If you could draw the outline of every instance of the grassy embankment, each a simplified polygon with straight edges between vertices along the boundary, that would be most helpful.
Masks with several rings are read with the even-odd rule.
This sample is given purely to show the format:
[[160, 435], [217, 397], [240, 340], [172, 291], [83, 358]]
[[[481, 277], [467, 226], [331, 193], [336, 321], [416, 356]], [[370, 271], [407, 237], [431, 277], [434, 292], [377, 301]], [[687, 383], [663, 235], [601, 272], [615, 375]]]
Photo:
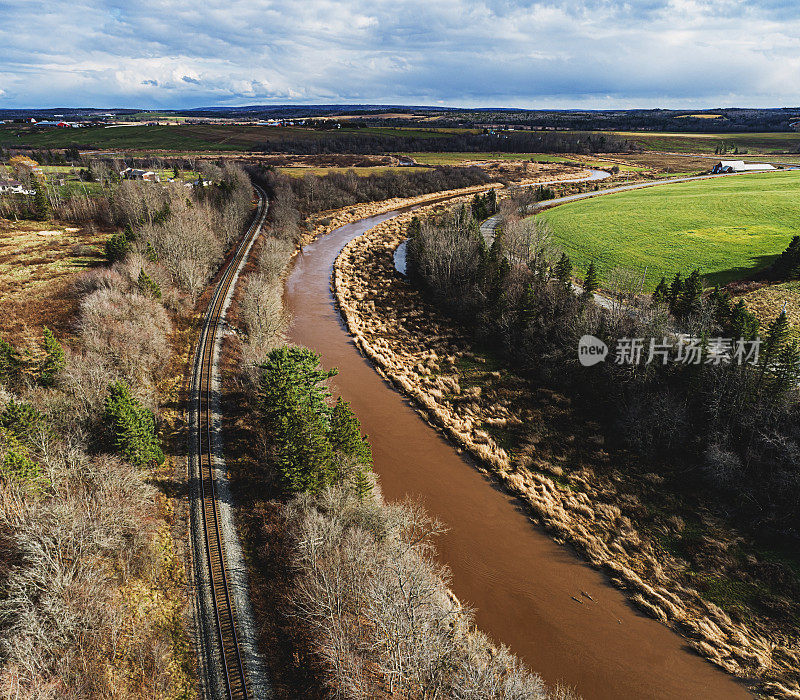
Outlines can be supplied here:
[[605, 196], [560, 206], [542, 214], [551, 225], [555, 243], [566, 251], [581, 272], [594, 260], [602, 275], [617, 266], [643, 274], [647, 267], [644, 290], [652, 290], [662, 276], [670, 278], [677, 272], [687, 274], [697, 267], [711, 284], [724, 284], [747, 276], [765, 266], [786, 247], [800, 224], [800, 208], [796, 196], [800, 172], [779, 172], [673, 184]]

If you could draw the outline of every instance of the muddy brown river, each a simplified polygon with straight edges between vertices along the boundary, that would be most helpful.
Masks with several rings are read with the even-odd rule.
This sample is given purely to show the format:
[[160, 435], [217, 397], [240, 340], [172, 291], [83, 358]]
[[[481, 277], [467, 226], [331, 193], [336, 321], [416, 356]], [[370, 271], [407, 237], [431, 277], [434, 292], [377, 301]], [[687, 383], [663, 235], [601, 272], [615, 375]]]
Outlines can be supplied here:
[[[371, 442], [383, 493], [387, 499], [416, 498], [449, 529], [438, 543], [440, 559], [452, 569], [454, 594], [476, 608], [477, 625], [495, 641], [506, 644], [550, 684], [561, 682], [576, 689], [587, 700], [656, 699], [731, 699], [752, 697], [736, 680], [695, 655], [680, 636], [635, 610], [601, 573], [582, 562], [570, 549], [555, 544], [544, 530], [532, 524], [516, 502], [470, 465], [457, 449], [422, 419], [406, 399], [382, 379], [358, 351], [343, 324], [329, 287], [334, 259], [347, 242], [397, 212], [368, 218], [341, 228], [307, 246], [297, 257], [286, 286], [286, 303], [292, 315], [290, 341], [313, 349], [322, 355], [324, 367], [339, 367], [334, 389], [350, 402]], [[594, 603], [582, 596], [582, 591], [592, 595]]]

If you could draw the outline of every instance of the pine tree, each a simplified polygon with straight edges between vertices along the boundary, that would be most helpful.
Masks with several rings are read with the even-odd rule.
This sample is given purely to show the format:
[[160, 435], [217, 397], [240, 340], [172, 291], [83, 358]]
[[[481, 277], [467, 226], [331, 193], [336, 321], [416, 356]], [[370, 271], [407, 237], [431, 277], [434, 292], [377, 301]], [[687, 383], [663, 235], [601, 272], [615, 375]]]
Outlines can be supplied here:
[[43, 327], [43, 340], [42, 345], [45, 355], [40, 368], [40, 382], [44, 385], [51, 385], [55, 379], [55, 375], [63, 369], [65, 365], [65, 354], [62, 346], [54, 336], [52, 332], [49, 328]]
[[44, 185], [37, 180], [34, 180], [33, 186], [34, 190], [33, 209], [33, 216], [35, 220], [43, 221], [49, 218], [51, 211], [50, 205]]
[[775, 260], [766, 271], [766, 276], [772, 280], [792, 280], [800, 278], [800, 236], [794, 236], [789, 245]]
[[784, 344], [777, 352], [773, 365], [770, 370], [772, 377], [772, 389], [775, 393], [774, 398], [797, 387], [800, 376], [800, 348], [796, 341]]
[[659, 305], [667, 302], [669, 293], [665, 277], [662, 277], [654, 291], [651, 298], [654, 305]]
[[370, 471], [368, 468], [361, 467], [356, 469], [353, 476], [353, 488], [360, 502], [362, 503], [373, 493], [373, 485], [369, 475]]
[[137, 285], [141, 293], [146, 296], [150, 296], [156, 299], [161, 299], [162, 295], [160, 287], [142, 268], [137, 280]]
[[676, 273], [674, 278], [670, 285], [667, 299], [669, 306], [671, 312], [675, 313], [678, 305], [678, 301], [683, 290], [683, 280], [680, 273]]
[[154, 263], [158, 261], [158, 256], [154, 248], [150, 242], [148, 242], [145, 248], [144, 255], [147, 260]]
[[348, 402], [339, 397], [331, 413], [329, 433], [329, 438], [333, 449], [355, 460], [362, 465], [371, 465], [373, 460], [370, 446], [366, 436], [362, 436], [360, 422], [353, 412]]
[[572, 264], [566, 253], [563, 252], [555, 267], [555, 276], [566, 289], [569, 289], [571, 285], [572, 269]]
[[590, 262], [583, 284], [584, 295], [588, 297], [599, 288], [599, 284], [594, 263]]
[[17, 350], [8, 342], [0, 337], [0, 382], [7, 382], [14, 379], [18, 376], [21, 365], [21, 359]]
[[788, 320], [785, 309], [782, 309], [781, 313], [769, 326], [761, 348], [761, 361], [766, 366], [774, 359], [788, 338], [790, 330]]
[[123, 235], [127, 241], [131, 241], [135, 240], [136, 236], [133, 227], [131, 223], [127, 223], [124, 228]]
[[108, 262], [112, 263], [123, 260], [129, 249], [129, 243], [124, 233], [112, 235], [105, 244], [105, 254]]
[[753, 340], [757, 337], [760, 325], [758, 320], [746, 307], [744, 300], [740, 299], [731, 311], [729, 324], [726, 330], [726, 334], [735, 339]]
[[0, 466], [0, 480], [12, 480], [25, 482], [36, 487], [44, 486], [47, 482], [42, 476], [41, 467], [31, 458], [27, 449], [14, 435], [5, 433], [0, 429], [0, 444], [6, 448], [6, 454]]
[[274, 425], [271, 435], [278, 448], [278, 469], [282, 487], [289, 493], [309, 492], [317, 493], [327, 485], [334, 484], [338, 477], [333, 449], [327, 436], [325, 422], [322, 415], [314, 411], [298, 396], [294, 396], [295, 400], [289, 403], [283, 418]]
[[495, 189], [491, 189], [487, 194], [487, 198], [490, 216], [498, 212], [498, 204], [497, 193]]
[[677, 316], [684, 318], [699, 311], [701, 306], [702, 292], [702, 281], [700, 275], [699, 270], [694, 270], [685, 280], [679, 297], [677, 301], [675, 311]]
[[321, 370], [319, 356], [308, 348], [282, 347], [270, 352], [265, 362], [260, 367], [260, 404], [267, 432], [275, 449], [278, 475], [283, 488], [290, 493], [305, 491], [317, 492], [326, 485], [334, 483], [339, 477], [334, 450], [328, 435], [333, 413], [325, 401], [330, 395], [323, 382], [336, 374], [336, 370]]
[[164, 462], [164, 456], [159, 444], [156, 432], [155, 418], [152, 412], [141, 405], [137, 399], [133, 397], [126, 382], [119, 381], [109, 385], [109, 393], [105, 401], [104, 422], [109, 432], [114, 448], [134, 466], [143, 467], [154, 464], [159, 465]]
[[29, 403], [25, 402], [18, 402], [12, 398], [0, 415], [0, 425], [7, 433], [11, 433], [19, 440], [23, 442], [28, 442], [32, 437], [39, 426], [43, 424], [45, 416]]

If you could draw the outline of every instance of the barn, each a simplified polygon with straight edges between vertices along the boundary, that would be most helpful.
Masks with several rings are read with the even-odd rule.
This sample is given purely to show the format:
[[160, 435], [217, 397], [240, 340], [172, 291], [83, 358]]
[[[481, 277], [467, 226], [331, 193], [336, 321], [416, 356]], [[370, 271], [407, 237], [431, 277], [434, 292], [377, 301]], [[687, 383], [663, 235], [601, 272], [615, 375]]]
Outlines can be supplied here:
[[714, 166], [712, 173], [728, 173], [756, 171], [768, 171], [777, 169], [773, 165], [761, 163], [747, 163], [743, 161], [721, 161]]

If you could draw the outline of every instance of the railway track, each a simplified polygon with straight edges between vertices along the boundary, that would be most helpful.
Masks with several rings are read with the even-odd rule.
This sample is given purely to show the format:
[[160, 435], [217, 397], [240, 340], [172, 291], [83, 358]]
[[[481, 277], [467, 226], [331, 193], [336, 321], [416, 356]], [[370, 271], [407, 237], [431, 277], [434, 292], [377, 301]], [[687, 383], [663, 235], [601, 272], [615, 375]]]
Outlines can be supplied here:
[[247, 649], [243, 643], [241, 631], [242, 620], [238, 619], [234, 576], [226, 551], [226, 521], [221, 511], [218, 477], [220, 442], [216, 434], [214, 395], [215, 358], [221, 329], [232, 290], [252, 244], [260, 232], [267, 212], [267, 200], [263, 191], [256, 187], [258, 206], [253, 222], [225, 265], [206, 312], [194, 360], [190, 399], [190, 433], [189, 456], [192, 501], [191, 524], [196, 582], [199, 588], [198, 601], [198, 640], [201, 651], [200, 665], [207, 697], [231, 700], [248, 700], [263, 694], [254, 690], [252, 680], [248, 678]]

